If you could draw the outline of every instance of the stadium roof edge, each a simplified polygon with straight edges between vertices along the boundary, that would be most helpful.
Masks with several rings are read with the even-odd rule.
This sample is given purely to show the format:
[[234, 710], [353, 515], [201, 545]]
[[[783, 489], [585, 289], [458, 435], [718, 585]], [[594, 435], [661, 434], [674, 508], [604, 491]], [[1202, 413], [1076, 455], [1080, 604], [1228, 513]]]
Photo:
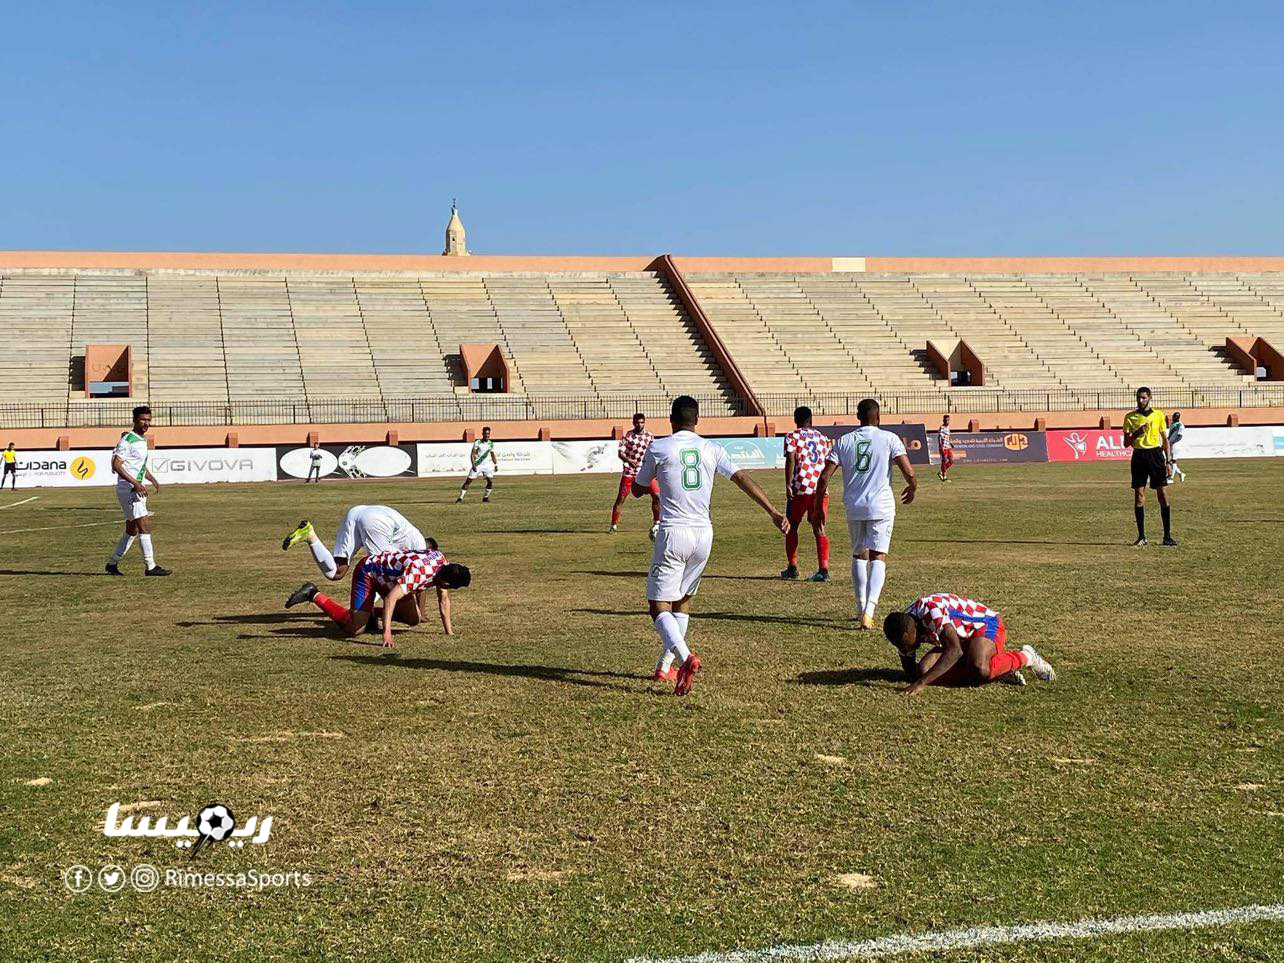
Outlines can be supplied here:
[[[128, 252], [0, 251], [0, 270], [170, 270], [389, 272], [610, 272], [655, 270], [656, 256], [614, 257], [592, 256], [488, 255], [454, 256], [403, 254], [239, 253], [231, 252]], [[687, 256], [674, 255], [673, 260], [681, 271], [708, 272], [772, 272], [795, 273], [834, 272], [968, 273], [1235, 272], [1284, 272], [1284, 257], [1234, 256], [1119, 257], [774, 257], [770, 258]]]

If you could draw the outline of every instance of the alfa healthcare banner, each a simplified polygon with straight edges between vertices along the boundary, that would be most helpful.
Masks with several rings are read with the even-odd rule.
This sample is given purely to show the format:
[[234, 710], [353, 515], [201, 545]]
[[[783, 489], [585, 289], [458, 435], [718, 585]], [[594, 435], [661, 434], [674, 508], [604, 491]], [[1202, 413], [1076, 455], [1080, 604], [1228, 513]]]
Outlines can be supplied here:
[[[354, 444], [350, 445], [321, 445], [320, 474], [322, 478], [383, 478], [416, 476], [416, 446], [412, 445], [396, 447], [384, 445]], [[307, 446], [278, 446], [275, 450], [280, 479], [307, 479], [311, 466], [311, 448]]]
[[[882, 427], [897, 434], [904, 444], [911, 464], [918, 465], [926, 465], [931, 463], [931, 455], [929, 451], [926, 427], [922, 424], [889, 424]], [[835, 440], [855, 429], [858, 425], [817, 426], [817, 430], [826, 436]]]
[[982, 431], [978, 432], [956, 432], [952, 434], [953, 455], [955, 463], [985, 464], [1027, 462], [1048, 462], [1047, 438], [1044, 432], [1030, 431]]
[[1051, 430], [1047, 432], [1048, 461], [1056, 462], [1107, 461], [1128, 460], [1131, 456], [1131, 449], [1124, 447], [1122, 430], [1083, 429], [1079, 430]]

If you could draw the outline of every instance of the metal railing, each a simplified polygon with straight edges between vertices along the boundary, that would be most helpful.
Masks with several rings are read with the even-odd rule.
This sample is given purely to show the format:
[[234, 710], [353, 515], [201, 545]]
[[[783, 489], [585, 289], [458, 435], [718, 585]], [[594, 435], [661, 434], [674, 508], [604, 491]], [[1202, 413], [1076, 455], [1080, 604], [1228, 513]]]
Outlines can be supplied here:
[[[555, 420], [627, 419], [638, 410], [652, 419], [667, 419], [671, 396], [658, 394], [597, 397], [538, 397], [478, 394], [382, 400], [327, 399], [238, 402], [150, 402], [155, 426], [199, 426], [412, 423]], [[972, 414], [1089, 410], [1127, 410], [1135, 404], [1133, 389], [1063, 390], [959, 388], [944, 390], [910, 390], [874, 394], [885, 413], [894, 415], [956, 412]], [[0, 431], [6, 428], [127, 427], [135, 401], [104, 400], [99, 402], [0, 404]], [[1262, 383], [1254, 385], [1154, 389], [1154, 404], [1161, 409], [1284, 407], [1284, 383]], [[863, 394], [831, 393], [760, 393], [757, 398], [769, 416], [789, 416], [798, 405], [808, 405], [817, 415], [854, 415]], [[749, 414], [742, 400], [718, 395], [699, 395], [705, 416]]]

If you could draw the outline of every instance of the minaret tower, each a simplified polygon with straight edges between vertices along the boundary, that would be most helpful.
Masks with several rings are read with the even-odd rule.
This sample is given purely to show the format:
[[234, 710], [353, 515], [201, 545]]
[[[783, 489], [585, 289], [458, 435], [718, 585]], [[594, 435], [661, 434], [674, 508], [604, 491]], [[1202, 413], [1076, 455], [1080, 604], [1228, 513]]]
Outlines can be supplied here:
[[465, 229], [458, 215], [456, 202], [452, 199], [452, 211], [446, 230], [446, 243], [443, 256], [467, 256], [469, 253], [466, 246], [466, 234]]

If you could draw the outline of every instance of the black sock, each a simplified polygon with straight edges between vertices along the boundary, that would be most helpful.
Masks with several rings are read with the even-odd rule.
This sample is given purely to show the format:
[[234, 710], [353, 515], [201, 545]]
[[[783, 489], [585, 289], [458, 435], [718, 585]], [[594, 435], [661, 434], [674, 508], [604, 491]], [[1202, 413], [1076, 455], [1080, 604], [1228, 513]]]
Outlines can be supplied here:
[[1135, 506], [1134, 510], [1138, 534], [1138, 538], [1145, 539], [1145, 510], [1143, 506]]
[[1161, 506], [1161, 515], [1163, 526], [1165, 539], [1171, 538], [1171, 506], [1166, 504]]

